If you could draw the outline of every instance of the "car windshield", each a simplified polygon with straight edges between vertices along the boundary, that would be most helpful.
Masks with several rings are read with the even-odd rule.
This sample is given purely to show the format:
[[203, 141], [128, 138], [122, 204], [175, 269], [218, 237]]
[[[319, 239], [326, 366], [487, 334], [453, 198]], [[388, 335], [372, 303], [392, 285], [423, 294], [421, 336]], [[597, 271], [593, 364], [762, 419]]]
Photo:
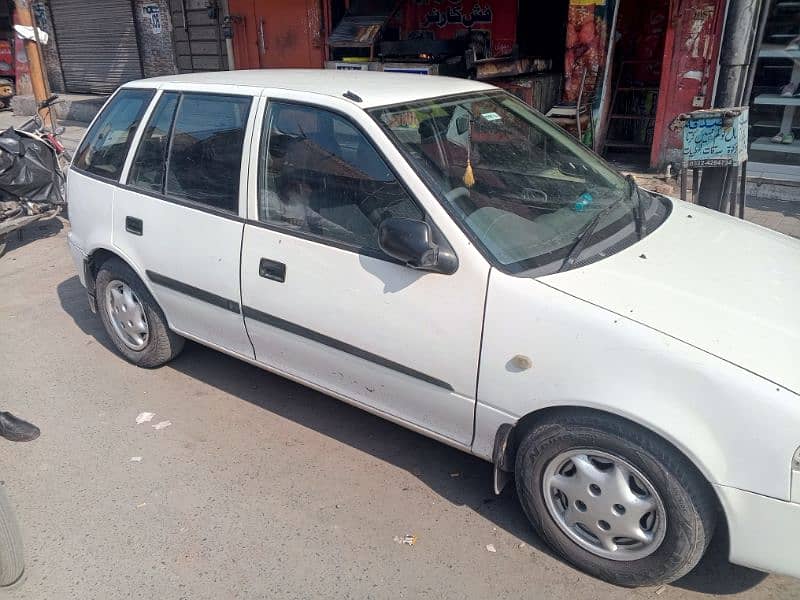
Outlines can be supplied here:
[[370, 112], [411, 160], [433, 191], [491, 258], [505, 270], [514, 273], [562, 263], [583, 233], [592, 239], [592, 247], [633, 222], [633, 190], [626, 180], [573, 138], [505, 91], [436, 98], [407, 104], [376, 108]]

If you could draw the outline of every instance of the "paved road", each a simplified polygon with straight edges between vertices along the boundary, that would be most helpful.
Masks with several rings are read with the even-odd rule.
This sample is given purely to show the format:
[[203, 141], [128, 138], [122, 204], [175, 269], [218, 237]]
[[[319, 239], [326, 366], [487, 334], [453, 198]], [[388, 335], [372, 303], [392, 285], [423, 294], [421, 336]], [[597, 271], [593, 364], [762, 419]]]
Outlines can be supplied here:
[[[29, 229], [22, 243], [13, 240], [0, 262], [0, 406], [27, 416], [43, 428], [40, 440], [27, 444], [3, 444], [0, 469], [23, 525], [29, 565], [25, 581], [6, 595], [12, 600], [160, 598], [548, 598], [593, 599], [644, 598], [695, 599], [720, 594], [742, 599], [800, 599], [800, 581], [762, 574], [726, 563], [722, 537], [713, 544], [712, 553], [691, 575], [663, 589], [621, 590], [587, 577], [550, 555], [528, 526], [512, 489], [495, 499], [490, 493], [490, 465], [253, 367], [192, 343], [172, 365], [153, 371], [139, 370], [115, 356], [97, 318], [91, 314], [67, 253], [65, 221]], [[410, 533], [419, 536], [415, 546], [398, 545], [392, 538]], [[136, 425], [135, 418], [142, 410], [157, 413], [152, 422]], [[157, 431], [151, 425], [166, 419], [172, 425]]]

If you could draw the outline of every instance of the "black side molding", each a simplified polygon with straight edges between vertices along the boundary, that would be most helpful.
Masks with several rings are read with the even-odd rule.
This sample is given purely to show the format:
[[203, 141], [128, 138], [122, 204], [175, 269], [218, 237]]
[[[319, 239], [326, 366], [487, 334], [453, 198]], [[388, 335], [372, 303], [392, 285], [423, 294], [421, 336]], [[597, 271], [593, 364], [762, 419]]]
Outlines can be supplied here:
[[149, 270], [145, 270], [147, 277], [154, 283], [227, 310], [237, 314], [241, 314], [239, 303], [171, 278]]
[[245, 317], [261, 322], [341, 351], [420, 380], [430, 384], [450, 391], [454, 391], [451, 385], [443, 381], [380, 356], [296, 324], [247, 306], [243, 306], [243, 313]]
[[146, 275], [153, 283], [230, 311], [243, 316], [275, 327], [387, 368], [449, 391], [455, 391], [449, 383], [354, 346], [299, 325], [247, 306], [243, 306], [241, 310], [239, 303], [233, 301], [150, 270], [145, 270]]

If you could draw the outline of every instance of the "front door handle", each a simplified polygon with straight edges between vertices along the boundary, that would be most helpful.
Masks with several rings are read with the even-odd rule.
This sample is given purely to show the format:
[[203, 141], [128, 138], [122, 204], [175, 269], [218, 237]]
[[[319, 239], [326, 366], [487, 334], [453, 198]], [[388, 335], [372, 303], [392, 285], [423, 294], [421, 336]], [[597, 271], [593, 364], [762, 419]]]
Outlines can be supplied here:
[[278, 282], [284, 282], [286, 274], [286, 265], [280, 262], [271, 260], [261, 257], [259, 265], [259, 276]]
[[127, 232], [137, 235], [142, 236], [143, 234], [143, 223], [141, 219], [135, 218], [130, 216], [126, 216], [125, 223], [125, 228]]

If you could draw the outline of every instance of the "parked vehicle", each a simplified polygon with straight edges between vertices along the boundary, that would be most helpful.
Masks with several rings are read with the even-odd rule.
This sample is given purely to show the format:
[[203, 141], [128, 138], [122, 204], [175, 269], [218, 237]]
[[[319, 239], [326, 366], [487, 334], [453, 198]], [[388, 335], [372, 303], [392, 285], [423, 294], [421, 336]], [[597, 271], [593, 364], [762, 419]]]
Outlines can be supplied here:
[[[19, 127], [0, 132], [0, 256], [5, 248], [7, 235], [41, 219], [52, 218], [60, 212], [64, 204], [64, 187], [67, 167], [71, 158], [58, 138], [64, 130], [57, 126], [53, 119], [53, 127], [46, 127], [38, 113]], [[55, 94], [40, 104], [39, 109], [49, 109], [60, 101]]]
[[157, 367], [177, 356], [187, 338], [255, 364], [494, 463], [496, 493], [513, 476], [522, 507], [536, 530], [560, 555], [588, 573], [623, 586], [652, 585], [680, 578], [699, 562], [716, 528], [728, 526], [731, 562], [800, 577], [800, 310], [800, 241], [639, 188], [517, 98], [475, 81], [383, 73], [261, 70], [175, 76], [128, 83], [115, 93], [89, 128], [70, 169], [67, 187], [72, 227], [68, 243], [89, 299], [121, 356], [142, 367]]

